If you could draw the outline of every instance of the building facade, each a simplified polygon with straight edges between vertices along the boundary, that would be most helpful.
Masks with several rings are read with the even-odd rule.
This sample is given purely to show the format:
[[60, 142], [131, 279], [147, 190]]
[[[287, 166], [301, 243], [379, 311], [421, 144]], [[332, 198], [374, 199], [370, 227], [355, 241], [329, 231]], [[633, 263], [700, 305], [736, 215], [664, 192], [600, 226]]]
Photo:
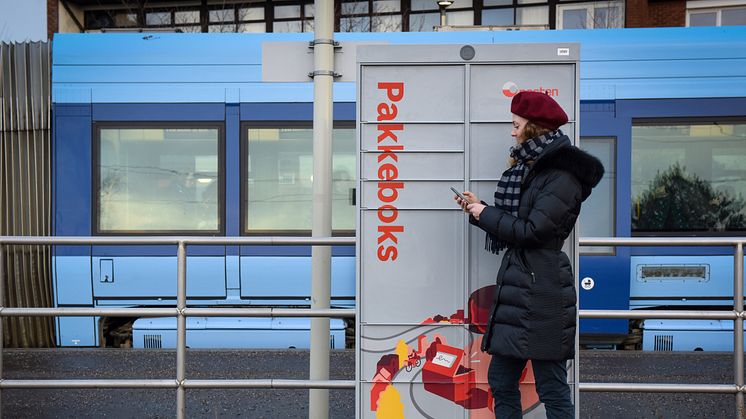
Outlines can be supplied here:
[[[625, 27], [710, 26], [746, 25], [746, 1], [741, 0], [453, 0], [449, 6], [439, 5], [437, 0], [335, 0], [335, 32], [409, 32], [443, 30], [440, 24], [441, 11], [445, 14], [447, 28], [458, 29], [480, 27], [485, 30], [621, 28]], [[163, 1], [157, 2], [122, 0], [50, 0], [48, 8], [50, 16], [48, 23], [50, 34], [56, 32], [168, 31], [183, 32], [312, 32], [314, 24], [314, 0], [262, 1]]]

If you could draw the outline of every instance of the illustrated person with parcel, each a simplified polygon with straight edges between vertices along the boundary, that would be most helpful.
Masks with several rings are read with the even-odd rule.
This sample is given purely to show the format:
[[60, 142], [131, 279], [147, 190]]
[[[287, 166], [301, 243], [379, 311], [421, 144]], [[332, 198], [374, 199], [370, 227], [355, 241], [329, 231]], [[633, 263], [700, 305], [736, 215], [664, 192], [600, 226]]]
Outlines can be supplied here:
[[[492, 355], [487, 378], [494, 397], [496, 418], [521, 418], [520, 376], [528, 360], [532, 361], [538, 395], [545, 405], [548, 418], [573, 418], [574, 411], [567, 379], [566, 360], [574, 358], [577, 304], [572, 266], [562, 247], [574, 226], [583, 202], [602, 178], [605, 169], [598, 159], [572, 145], [570, 139], [559, 128], [568, 122], [567, 114], [551, 96], [538, 92], [519, 92], [512, 100], [511, 107], [513, 128], [511, 134], [517, 141], [510, 151], [509, 166], [498, 182], [493, 205], [488, 205], [469, 190], [453, 198], [469, 215], [469, 222], [486, 232], [486, 249], [496, 254], [504, 250], [501, 265], [497, 275], [493, 305], [482, 342], [482, 350]], [[496, 155], [496, 162], [504, 161]]]

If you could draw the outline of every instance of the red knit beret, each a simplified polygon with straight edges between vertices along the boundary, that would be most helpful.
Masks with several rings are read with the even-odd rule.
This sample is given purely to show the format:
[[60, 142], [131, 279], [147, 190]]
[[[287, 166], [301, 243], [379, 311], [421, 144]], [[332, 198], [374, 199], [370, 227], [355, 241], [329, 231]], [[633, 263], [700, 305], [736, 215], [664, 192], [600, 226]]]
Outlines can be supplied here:
[[568, 122], [568, 117], [558, 103], [547, 94], [539, 92], [523, 91], [515, 95], [512, 100], [511, 107], [511, 112], [516, 115], [520, 116], [542, 127], [555, 130]]

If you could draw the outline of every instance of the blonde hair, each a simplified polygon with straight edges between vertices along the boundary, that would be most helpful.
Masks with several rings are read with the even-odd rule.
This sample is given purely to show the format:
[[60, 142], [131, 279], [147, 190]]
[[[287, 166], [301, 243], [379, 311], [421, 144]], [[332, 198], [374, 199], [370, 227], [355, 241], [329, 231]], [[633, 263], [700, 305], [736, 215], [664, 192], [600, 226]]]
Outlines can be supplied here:
[[[525, 141], [529, 139], [533, 138], [552, 132], [553, 130], [540, 126], [534, 123], [535, 122], [528, 121], [525, 126], [521, 137], [517, 139], [519, 145]], [[511, 156], [509, 156], [508, 161], [509, 168], [515, 166], [517, 162], [517, 160]]]

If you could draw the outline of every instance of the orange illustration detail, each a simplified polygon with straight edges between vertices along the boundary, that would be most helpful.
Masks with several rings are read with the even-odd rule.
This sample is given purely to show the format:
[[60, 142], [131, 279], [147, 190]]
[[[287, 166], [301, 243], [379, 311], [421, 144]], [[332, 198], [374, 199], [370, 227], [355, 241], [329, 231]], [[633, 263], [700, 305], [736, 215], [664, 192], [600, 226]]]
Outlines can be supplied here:
[[[398, 340], [394, 354], [385, 355], [378, 361], [371, 391], [371, 411], [377, 411], [377, 417], [403, 417], [403, 407], [398, 391], [391, 385], [394, 379], [403, 369], [410, 372], [416, 369], [421, 373], [425, 391], [434, 395], [451, 401], [469, 411], [469, 418], [494, 418], [494, 404], [487, 377], [491, 356], [481, 351], [481, 342], [487, 326], [494, 288], [494, 284], [472, 292], [468, 303], [470, 318], [464, 318], [464, 310], [459, 310], [450, 316], [434, 315], [423, 320], [421, 324], [466, 324], [472, 336], [468, 345], [462, 349], [449, 345], [445, 337], [437, 333], [418, 335], [415, 348], [411, 348], [404, 340]], [[536, 390], [532, 367], [529, 360], [521, 376], [520, 385], [522, 406], [525, 413], [540, 404]], [[389, 403], [393, 406], [402, 406], [399, 411], [402, 416], [389, 416]], [[381, 416], [385, 404], [386, 416]], [[395, 392], [396, 399], [393, 395], [389, 391]]]

